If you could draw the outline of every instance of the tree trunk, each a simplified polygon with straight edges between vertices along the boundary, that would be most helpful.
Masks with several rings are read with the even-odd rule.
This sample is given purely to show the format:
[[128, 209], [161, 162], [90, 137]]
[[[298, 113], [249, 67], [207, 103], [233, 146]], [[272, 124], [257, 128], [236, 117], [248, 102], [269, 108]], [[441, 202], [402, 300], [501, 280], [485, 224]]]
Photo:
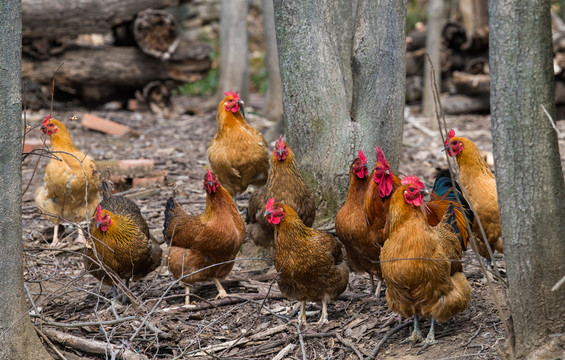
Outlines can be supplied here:
[[398, 170], [402, 140], [404, 117], [406, 77], [405, 48], [406, 4], [404, 0], [359, 0], [358, 5], [352, 53], [353, 98], [351, 107], [353, 136], [350, 143], [355, 146], [354, 153], [349, 152], [347, 171], [358, 147], [364, 149], [370, 164], [376, 161], [374, 146], [378, 145], [383, 149], [394, 172]]
[[381, 1], [377, 4], [367, 0], [354, 2], [282, 0], [275, 0], [275, 19], [283, 93], [284, 115], [287, 138], [296, 155], [303, 177], [313, 191], [322, 210], [319, 218], [329, 218], [335, 216], [344, 199], [348, 184], [348, 168], [360, 148], [375, 161], [374, 146], [378, 144], [384, 148], [393, 167], [398, 166], [401, 143], [404, 101], [405, 70], [404, 55], [405, 42], [404, 38], [405, 6], [402, 1]]
[[228, 90], [234, 90], [238, 92], [241, 98], [245, 101], [249, 99], [249, 79], [247, 42], [248, 44], [247, 29], [247, 16], [249, 4], [249, 0], [222, 0], [222, 5], [220, 19], [220, 59], [218, 89], [215, 97], [218, 103], [224, 96], [224, 92]]
[[50, 357], [39, 340], [33, 328], [28, 314], [29, 306], [24, 292], [22, 226], [22, 207], [21, 137], [22, 131], [21, 110], [21, 4], [19, 0], [2, 1], [0, 24], [0, 110], [0, 125], [3, 130], [0, 140], [0, 191], [2, 198], [0, 205], [0, 264], [0, 359], [49, 359]]
[[266, 47], [266, 65], [268, 73], [268, 85], [263, 113], [268, 119], [275, 121], [281, 119], [283, 111], [282, 98], [282, 88], [279, 65], [274, 19], [274, 9], [273, 0], [263, 0], [263, 12], [264, 32]]
[[112, 31], [112, 27], [124, 22], [133, 20], [139, 11], [150, 8], [155, 9], [178, 5], [178, 0], [83, 0], [79, 1], [73, 0], [22, 0], [23, 38], [42, 38], [57, 39], [70, 36], [74, 38], [78, 35], [95, 33], [104, 34]]
[[434, 130], [438, 129], [436, 118], [433, 116], [436, 112], [436, 103], [434, 98], [435, 88], [439, 93], [441, 90], [441, 65], [440, 60], [441, 38], [441, 32], [443, 20], [443, 0], [430, 0], [427, 13], [428, 17], [427, 26], [426, 49], [429, 56], [424, 58], [424, 87], [422, 103], [422, 114], [425, 116], [432, 116], [429, 127]]
[[565, 273], [565, 243], [563, 236], [565, 229], [565, 188], [556, 134], [544, 112], [543, 107], [555, 118], [551, 33], [550, 1], [525, 0], [518, 3], [512, 0], [490, 1], [489, 10], [491, 17], [490, 40], [491, 98], [493, 140], [499, 204], [509, 286], [514, 338], [510, 342], [518, 359], [532, 358], [534, 351], [550, 341], [550, 335], [565, 332], [565, 287], [551, 292], [552, 287]]

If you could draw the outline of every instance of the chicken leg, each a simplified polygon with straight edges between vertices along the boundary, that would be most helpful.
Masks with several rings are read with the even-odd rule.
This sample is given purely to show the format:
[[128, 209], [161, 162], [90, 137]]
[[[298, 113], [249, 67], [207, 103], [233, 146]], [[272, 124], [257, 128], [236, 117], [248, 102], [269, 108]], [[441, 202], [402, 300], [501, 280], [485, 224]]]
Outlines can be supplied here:
[[51, 245], [53, 247], [57, 247], [59, 242], [58, 235], [58, 228], [59, 228], [58, 224], [54, 226], [54, 230], [53, 237]]
[[419, 344], [416, 346], [420, 346], [424, 347], [420, 350], [420, 352], [425, 349], [437, 343], [435, 339], [435, 331], [434, 329], [435, 321], [432, 317], [431, 322], [431, 324], [430, 329], [426, 338]]
[[322, 300], [322, 313], [319, 321], [318, 322], [318, 326], [321, 326], [330, 322], [328, 321], [327, 308], [327, 300], [325, 296]]
[[300, 312], [299, 316], [298, 323], [299, 326], [303, 325], [307, 325], [306, 316], [305, 305], [306, 301], [301, 301], [300, 304]]
[[223, 299], [227, 297], [228, 295], [226, 291], [223, 287], [219, 280], [216, 278], [214, 278], [213, 281], [216, 286], [218, 291], [218, 296], [217, 294], [216, 299], [221, 298], [219, 299]]
[[369, 274], [370, 278], [371, 288], [371, 293], [373, 294], [378, 298], [380, 297], [380, 293], [382, 286], [382, 279], [377, 280], [377, 283], [375, 287], [375, 283], [374, 276], [373, 274]]
[[189, 286], [185, 286], [185, 305], [188, 306], [190, 305], [190, 288]]
[[407, 338], [401, 342], [399, 343], [402, 344], [409, 342], [413, 345], [419, 342], [423, 339], [421, 331], [420, 331], [418, 326], [419, 320], [417, 315], [414, 315], [414, 329], [410, 337]]

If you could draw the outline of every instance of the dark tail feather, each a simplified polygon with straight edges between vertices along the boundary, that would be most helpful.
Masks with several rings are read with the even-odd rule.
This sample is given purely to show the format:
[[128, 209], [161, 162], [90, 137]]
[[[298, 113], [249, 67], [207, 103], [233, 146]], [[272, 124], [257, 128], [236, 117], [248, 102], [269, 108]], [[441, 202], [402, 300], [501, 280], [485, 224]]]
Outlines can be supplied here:
[[465, 244], [462, 238], [455, 214], [455, 210], [454, 205], [453, 203], [450, 203], [447, 208], [444, 216], [446, 217], [447, 223], [451, 225], [455, 234], [456, 234], [460, 242], [462, 249], [463, 250], [467, 249], [466, 248]]
[[446, 170], [441, 170], [437, 173], [432, 192], [436, 194], [439, 197], [457, 203], [455, 192], [453, 190], [457, 191], [457, 195], [459, 198], [463, 207], [464, 213], [467, 220], [472, 225], [474, 220], [474, 215], [471, 209], [470, 205], [464, 196], [457, 182], [453, 182], [450, 176], [449, 170], [445, 169]]
[[106, 179], [102, 179], [101, 187], [101, 191], [103, 199], [108, 199], [112, 196], [113, 192], [112, 193], [113, 188], [110, 184], [110, 181]]
[[165, 217], [163, 232], [164, 239], [169, 243], [170, 243], [170, 239], [167, 238], [167, 231], [170, 224], [172, 218], [173, 218], [177, 205], [177, 204], [172, 197], [167, 200], [166, 208], [164, 213]]

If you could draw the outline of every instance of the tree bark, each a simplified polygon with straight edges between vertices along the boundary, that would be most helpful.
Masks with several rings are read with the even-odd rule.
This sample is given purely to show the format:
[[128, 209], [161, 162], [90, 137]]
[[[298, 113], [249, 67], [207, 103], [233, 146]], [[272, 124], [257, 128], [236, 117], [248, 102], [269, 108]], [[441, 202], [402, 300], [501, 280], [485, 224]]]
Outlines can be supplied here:
[[[435, 91], [434, 88], [439, 92], [441, 91], [441, 65], [440, 60], [441, 38], [441, 33], [443, 18], [443, 0], [430, 0], [427, 13], [428, 18], [427, 25], [426, 50], [430, 58], [424, 57], [424, 86], [422, 104], [422, 114], [425, 116], [431, 116], [436, 113], [436, 104], [434, 96]], [[434, 116], [430, 122], [429, 127], [433, 130], [437, 130], [438, 126]]]
[[19, 0], [2, 1], [0, 8], [2, 15], [0, 19], [0, 114], [0, 124], [3, 130], [0, 140], [0, 191], [2, 198], [0, 205], [0, 264], [0, 359], [47, 359], [51, 358], [39, 340], [33, 328], [28, 314], [29, 308], [23, 286], [24, 282], [23, 274], [22, 207], [21, 137], [22, 132], [21, 111], [21, 4]]
[[275, 121], [281, 119], [283, 111], [282, 98], [282, 87], [279, 67], [279, 63], [274, 20], [274, 9], [273, 0], [263, 0], [263, 14], [264, 32], [266, 47], [266, 65], [268, 73], [268, 85], [265, 102], [263, 109], [263, 114], [269, 119]]
[[79, 1], [73, 0], [22, 0], [23, 38], [42, 38], [57, 39], [70, 36], [75, 37], [81, 34], [100, 33], [104, 34], [112, 31], [112, 27], [124, 22], [133, 20], [139, 11], [150, 8], [155, 9], [178, 5], [178, 0], [83, 0]]
[[379, 145], [385, 153], [393, 171], [397, 171], [399, 164], [403, 130], [406, 80], [405, 46], [406, 3], [402, 0], [358, 0], [356, 27], [353, 40], [352, 73], [353, 78], [352, 123], [354, 129], [352, 143], [357, 149], [353, 149], [354, 153], [349, 153], [347, 171], [358, 147], [364, 149], [370, 164], [376, 161], [374, 146]]
[[404, 2], [394, 0], [375, 2], [364, 0], [353, 2], [339, 2], [328, 0], [289, 1], [275, 0], [275, 19], [283, 93], [284, 116], [287, 138], [296, 155], [303, 177], [316, 196], [322, 210], [318, 218], [329, 218], [335, 216], [344, 199], [348, 184], [348, 170], [351, 162], [360, 148], [374, 161], [374, 146], [378, 144], [383, 147], [394, 169], [398, 166], [402, 134], [405, 75], [404, 51], [405, 47], [404, 30], [406, 8]]
[[552, 287], [565, 273], [565, 243], [563, 236], [565, 229], [565, 188], [556, 134], [542, 107], [555, 119], [551, 32], [550, 1], [525, 0], [518, 2], [511, 0], [499, 0], [489, 2], [491, 19], [490, 30], [491, 105], [492, 115], [493, 145], [502, 231], [504, 240], [514, 337], [511, 341], [517, 359], [531, 358], [532, 352], [550, 341], [549, 335], [565, 332], [565, 288], [551, 292]]
[[247, 47], [248, 42], [247, 31], [247, 16], [249, 4], [249, 0], [222, 0], [222, 5], [220, 19], [220, 56], [218, 88], [215, 97], [217, 103], [224, 98], [224, 92], [228, 90], [234, 90], [238, 92], [243, 101], [249, 100], [249, 79]]

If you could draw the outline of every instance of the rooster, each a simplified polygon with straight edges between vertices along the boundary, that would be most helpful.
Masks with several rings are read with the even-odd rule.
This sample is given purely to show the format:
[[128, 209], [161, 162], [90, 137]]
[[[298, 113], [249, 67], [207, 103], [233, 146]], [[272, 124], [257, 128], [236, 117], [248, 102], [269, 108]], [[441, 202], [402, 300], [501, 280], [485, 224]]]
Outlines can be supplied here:
[[426, 216], [421, 210], [425, 191], [423, 183], [415, 176], [406, 176], [401, 180], [401, 185], [392, 196], [389, 209], [390, 225], [390, 236], [383, 246], [380, 256], [382, 273], [387, 285], [386, 296], [388, 307], [402, 316], [408, 318], [414, 316], [414, 329], [409, 339], [413, 344], [422, 340], [419, 324], [420, 317], [431, 318], [431, 326], [427, 337], [421, 344], [426, 347], [435, 344], [434, 324], [436, 320], [443, 322], [466, 309], [470, 301], [471, 288], [462, 270], [461, 260], [462, 248], [451, 224], [456, 223], [453, 217], [453, 204], [449, 205], [442, 220], [434, 227], [430, 225]]
[[255, 244], [267, 247], [273, 246], [274, 242], [274, 230], [263, 215], [265, 210], [265, 204], [269, 198], [275, 198], [291, 207], [295, 210], [306, 226], [312, 226], [316, 215], [315, 202], [313, 195], [308, 187], [304, 182], [297, 168], [293, 152], [285, 141], [283, 141], [281, 136], [275, 145], [271, 158], [271, 165], [266, 186], [262, 187], [253, 193], [249, 201], [248, 216], [247, 222], [250, 236], [253, 240]]
[[[369, 234], [369, 227], [365, 218], [365, 213], [364, 202], [366, 191], [373, 179], [368, 176], [367, 160], [361, 149], [357, 157], [351, 165], [349, 174], [350, 180], [347, 198], [345, 203], [336, 216], [335, 225], [336, 232], [340, 240], [345, 246], [348, 262], [354, 271], [360, 273], [365, 272], [369, 273], [371, 284], [371, 292], [379, 295], [382, 282], [381, 270], [379, 263], [379, 258], [381, 245], [372, 241], [375, 238], [371, 238]], [[377, 276], [379, 286], [375, 287], [374, 277]]]
[[[485, 231], [490, 248], [503, 254], [503, 242], [501, 236], [501, 228], [498, 209], [497, 191], [495, 178], [482, 157], [476, 145], [470, 140], [463, 137], [455, 136], [455, 131], [451, 129], [444, 145], [448, 155], [454, 157], [458, 163], [460, 180], [462, 185], [465, 189], [480, 221]], [[472, 230], [477, 240], [478, 253], [485, 258], [490, 266], [491, 258], [480, 231], [479, 222], [475, 219]]]
[[[131, 200], [125, 197], [113, 195], [108, 182], [102, 181], [102, 193], [103, 199], [96, 208], [94, 225], [92, 226], [91, 233], [93, 238], [86, 248], [85, 268], [88, 272], [107, 285], [113, 285], [113, 281], [101, 267], [109, 268], [129, 285], [130, 278], [137, 280], [145, 276], [160, 266], [162, 258], [162, 251], [157, 241], [150, 235], [149, 228], [138, 206]], [[113, 287], [115, 297], [115, 287]]]
[[[100, 201], [100, 180], [94, 160], [76, 148], [65, 125], [59, 121], [47, 116], [41, 126], [42, 131], [50, 137], [52, 157], [45, 169], [44, 176], [44, 185], [37, 189], [35, 196], [35, 201], [41, 213], [52, 221], [54, 225], [54, 232], [52, 246], [57, 246], [59, 241], [58, 236], [58, 225], [62, 220], [77, 221], [84, 221], [88, 214], [92, 214]], [[84, 241], [84, 235], [80, 225], [78, 241]]]
[[169, 269], [175, 279], [180, 279], [185, 285], [186, 296], [185, 301], [186, 306], [190, 304], [190, 292], [189, 285], [198, 282], [212, 280], [219, 291], [217, 298], [225, 298], [227, 293], [219, 281], [227, 276], [233, 268], [235, 258], [245, 238], [245, 227], [234, 202], [229, 193], [219, 182], [214, 174], [207, 170], [204, 179], [204, 188], [206, 192], [206, 208], [204, 213], [195, 216], [186, 214], [178, 203], [173, 198], [169, 198], [166, 205], [163, 235], [170, 244], [168, 259]]
[[322, 312], [318, 325], [328, 324], [327, 313], [327, 303], [336, 299], [347, 287], [349, 275], [348, 265], [343, 260], [341, 249], [338, 243], [332, 235], [306, 226], [295, 211], [288, 205], [281, 203], [277, 203], [271, 197], [266, 204], [265, 218], [275, 227], [275, 250], [274, 265], [279, 275], [277, 281], [281, 293], [291, 300], [300, 300], [300, 310], [299, 325], [306, 324], [305, 301], [322, 301]]
[[236, 194], [244, 192], [250, 184], [260, 186], [266, 184], [269, 167], [269, 154], [267, 144], [261, 133], [246, 122], [242, 100], [236, 92], [228, 91], [225, 98], [220, 102], [217, 115], [218, 125], [217, 133], [211, 141], [208, 150], [208, 159], [213, 170], [222, 184], [234, 199]]

